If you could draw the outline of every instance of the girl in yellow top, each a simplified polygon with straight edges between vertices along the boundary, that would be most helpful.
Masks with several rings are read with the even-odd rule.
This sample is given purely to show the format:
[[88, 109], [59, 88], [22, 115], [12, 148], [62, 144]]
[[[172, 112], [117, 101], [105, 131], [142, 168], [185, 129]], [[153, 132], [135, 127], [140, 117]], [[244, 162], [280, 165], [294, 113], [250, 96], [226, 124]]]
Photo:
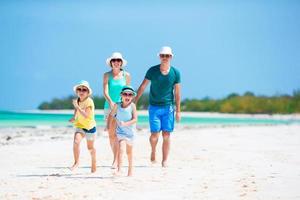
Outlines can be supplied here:
[[96, 170], [96, 150], [94, 146], [94, 142], [96, 134], [96, 124], [94, 116], [94, 110], [95, 108], [93, 100], [90, 97], [92, 91], [87, 81], [81, 81], [73, 88], [78, 97], [76, 100], [73, 100], [73, 104], [75, 109], [74, 113], [74, 117], [69, 121], [73, 123], [75, 128], [76, 128], [74, 136], [73, 150], [74, 158], [74, 165], [69, 169], [73, 170], [78, 167], [79, 163], [80, 147], [80, 142], [85, 136], [87, 140], [87, 147], [90, 152], [91, 156], [91, 171], [93, 174]]

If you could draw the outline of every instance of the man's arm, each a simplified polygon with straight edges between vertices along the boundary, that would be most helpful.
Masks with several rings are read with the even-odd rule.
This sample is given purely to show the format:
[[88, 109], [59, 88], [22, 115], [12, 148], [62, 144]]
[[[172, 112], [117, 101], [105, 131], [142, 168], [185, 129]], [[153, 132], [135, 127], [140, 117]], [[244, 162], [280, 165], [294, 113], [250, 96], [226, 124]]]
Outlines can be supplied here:
[[181, 113], [180, 115], [181, 109], [180, 105], [181, 103], [181, 88], [179, 83], [177, 83], [176, 85], [175, 83], [174, 89], [175, 95], [176, 111], [176, 121], [179, 122], [180, 122], [181, 118]]
[[138, 89], [137, 93], [137, 97], [136, 95], [134, 102], [135, 102], [136, 105], [139, 99], [142, 95], [149, 82], [149, 80], [145, 78]]

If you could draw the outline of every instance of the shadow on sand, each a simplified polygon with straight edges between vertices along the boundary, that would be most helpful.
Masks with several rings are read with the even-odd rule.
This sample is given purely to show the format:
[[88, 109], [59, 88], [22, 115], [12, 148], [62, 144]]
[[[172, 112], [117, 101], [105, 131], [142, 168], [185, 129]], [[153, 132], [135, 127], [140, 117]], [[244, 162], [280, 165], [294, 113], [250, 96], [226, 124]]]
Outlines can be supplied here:
[[[52, 167], [38, 167], [41, 169], [69, 169], [69, 167], [61, 166], [56, 166]], [[149, 165], [150, 166], [144, 165], [137, 165], [132, 167], [137, 168], [153, 168], [153, 167]], [[97, 168], [111, 168], [111, 166], [101, 165], [102, 166], [97, 166]], [[78, 167], [78, 169], [83, 169], [90, 168], [90, 166], [80, 166], [82, 167]], [[129, 167], [126, 165], [122, 166], [125, 167]]]

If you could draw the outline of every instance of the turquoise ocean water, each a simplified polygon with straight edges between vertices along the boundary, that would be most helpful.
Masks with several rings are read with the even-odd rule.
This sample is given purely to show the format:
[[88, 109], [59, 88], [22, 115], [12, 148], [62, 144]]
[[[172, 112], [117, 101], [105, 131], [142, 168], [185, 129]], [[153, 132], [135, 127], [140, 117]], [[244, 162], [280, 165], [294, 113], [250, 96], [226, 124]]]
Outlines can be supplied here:
[[[0, 111], [0, 127], [25, 127], [48, 126], [71, 126], [73, 125], [67, 121], [73, 116], [70, 114], [58, 114], [32, 113], [12, 112]], [[300, 124], [300, 120], [296, 120], [286, 119], [288, 120], [270, 119], [252, 118], [238, 117], [182, 117], [181, 125], [204, 125], [202, 126], [210, 125], [261, 125], [266, 124], [266, 125], [289, 124]], [[138, 121], [138, 125], [148, 125], [148, 115], [139, 115]], [[104, 126], [103, 115], [96, 115], [97, 126]]]

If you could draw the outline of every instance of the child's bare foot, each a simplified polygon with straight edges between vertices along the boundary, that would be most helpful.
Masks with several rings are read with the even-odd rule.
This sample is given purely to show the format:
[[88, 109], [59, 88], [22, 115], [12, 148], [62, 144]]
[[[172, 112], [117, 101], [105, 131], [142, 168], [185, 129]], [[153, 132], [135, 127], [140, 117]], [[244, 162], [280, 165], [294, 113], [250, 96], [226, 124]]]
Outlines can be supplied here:
[[167, 162], [168, 161], [162, 161], [162, 166], [163, 168], [167, 168], [168, 167]]
[[70, 170], [73, 171], [77, 168], [78, 168], [79, 164], [80, 163], [74, 163], [72, 167], [69, 167]]
[[156, 163], [156, 160], [155, 155], [156, 157], [155, 152], [151, 152], [151, 156], [150, 161], [151, 159], [152, 164]]

